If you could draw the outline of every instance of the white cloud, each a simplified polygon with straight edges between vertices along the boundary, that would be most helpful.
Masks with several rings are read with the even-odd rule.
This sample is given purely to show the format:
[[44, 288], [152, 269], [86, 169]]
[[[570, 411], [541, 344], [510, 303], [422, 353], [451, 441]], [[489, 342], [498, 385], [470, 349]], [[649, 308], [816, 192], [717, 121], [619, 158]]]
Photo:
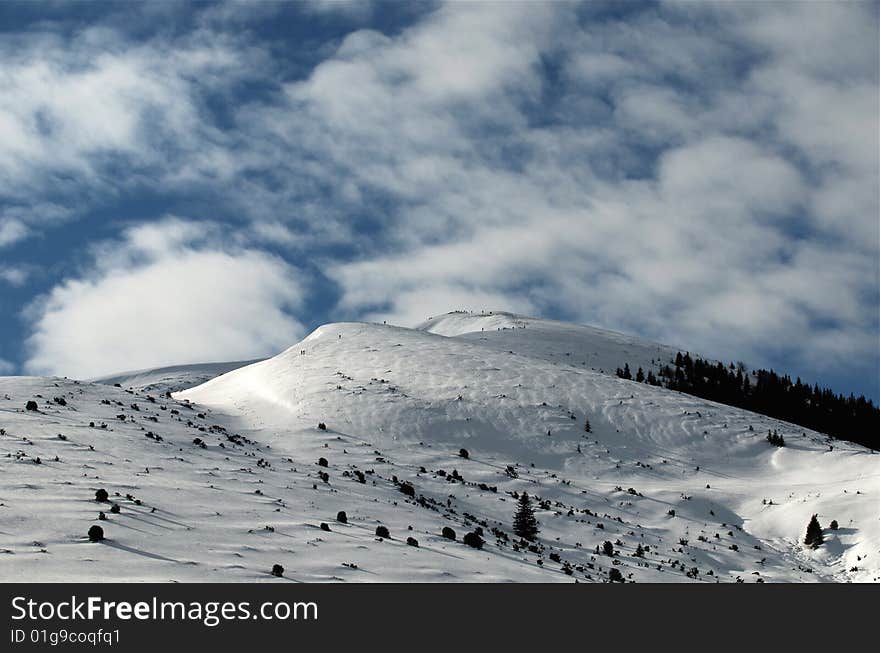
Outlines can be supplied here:
[[4, 359], [0, 359], [0, 375], [10, 375], [15, 371], [16, 367], [13, 363]]
[[28, 227], [19, 220], [11, 218], [0, 218], [0, 247], [10, 245], [25, 238], [28, 234]]
[[27, 267], [23, 266], [6, 266], [0, 265], [0, 280], [13, 286], [21, 286], [26, 282], [29, 275]]
[[[17, 207], [14, 216], [0, 215], [0, 246], [36, 233], [42, 227], [78, 216], [125, 189], [136, 189], [143, 183], [159, 183], [167, 189], [228, 177], [237, 166], [224, 145], [224, 135], [207, 121], [204, 97], [234, 87], [263, 54], [230, 37], [193, 32], [175, 41], [160, 37], [136, 45], [114, 29], [92, 26], [65, 37], [36, 32], [7, 39], [0, 45], [0, 143], [0, 198]], [[41, 198], [55, 197], [54, 204]]]
[[[843, 365], [839, 351], [875, 358], [877, 229], [876, 114], [865, 90], [877, 95], [877, 80], [847, 77], [857, 47], [838, 60], [833, 49], [814, 56], [807, 72], [787, 73], [790, 58], [802, 57], [783, 44], [744, 66], [736, 44], [751, 38], [752, 17], [732, 14], [711, 39], [677, 11], [693, 12], [695, 22], [706, 18], [698, 8], [684, 6], [669, 16], [585, 29], [562, 25], [550, 43], [541, 28], [521, 31], [508, 43], [509, 27], [470, 36], [470, 49], [491, 52], [510, 42], [509, 65], [493, 70], [490, 81], [468, 76], [466, 89], [446, 86], [446, 77], [435, 65], [421, 65], [424, 44], [445, 35], [446, 13], [398, 38], [360, 36], [357, 45], [326, 62], [294, 90], [297, 108], [319, 106], [308, 123], [329, 157], [361, 184], [380, 188], [399, 201], [385, 218], [396, 245], [391, 251], [334, 266], [330, 272], [344, 290], [341, 306], [349, 312], [412, 322], [443, 308], [525, 305], [706, 350], [710, 354], [745, 357], [766, 365], [769, 351], [784, 351], [789, 363]], [[589, 107], [589, 121], [563, 112], [564, 123], [530, 125], [530, 102], [541, 85], [533, 62], [567, 48], [574, 53], [564, 72], [574, 82], [558, 105]], [[870, 52], [858, 11], [837, 16], [861, 44], [863, 60]], [[407, 95], [419, 77], [437, 84], [438, 91]], [[391, 74], [398, 59], [419, 70], [401, 78]], [[655, 167], [644, 169], [645, 147], [657, 148]], [[859, 238], [858, 252], [838, 244]], [[494, 110], [488, 123], [482, 109], [488, 105]]]
[[130, 229], [123, 240], [97, 248], [94, 269], [82, 278], [64, 280], [31, 307], [29, 314], [35, 325], [28, 342], [30, 354], [25, 366], [29, 372], [87, 378], [118, 371], [192, 362], [245, 359], [275, 353], [303, 336], [301, 324], [288, 312], [301, 304], [303, 289], [295, 270], [282, 260], [259, 251], [245, 249], [226, 251], [204, 238], [200, 225], [171, 218], [163, 222]]

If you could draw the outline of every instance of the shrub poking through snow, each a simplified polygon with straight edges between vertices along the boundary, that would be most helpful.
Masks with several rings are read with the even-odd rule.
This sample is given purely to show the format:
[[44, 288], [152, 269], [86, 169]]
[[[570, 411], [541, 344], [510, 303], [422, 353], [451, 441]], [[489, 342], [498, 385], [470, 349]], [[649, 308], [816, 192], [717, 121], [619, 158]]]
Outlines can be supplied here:
[[376, 529], [376, 536], [381, 538], [390, 539], [390, 534], [388, 528], [382, 525], [378, 525]]
[[345, 511], [339, 511], [336, 518], [338, 522], [345, 524], [347, 524], [347, 515]]
[[779, 447], [784, 447], [785, 445], [784, 437], [778, 434], [776, 430], [770, 431], [768, 429], [768, 434], [766, 439], [771, 445]]
[[26, 402], [26, 410], [29, 411], [36, 411], [38, 410], [38, 406], [37, 402], [33, 400], [30, 400]]
[[102, 528], [98, 525], [94, 525], [89, 528], [88, 532], [88, 536], [90, 541], [95, 542], [100, 541], [104, 539], [104, 533]]
[[121, 510], [119, 505], [114, 503], [111, 507], [110, 511], [112, 512], [110, 513], [116, 514], [120, 513], [120, 509]]
[[109, 497], [108, 493], [105, 489], [101, 488], [96, 491], [95, 496], [95, 500], [99, 502], [104, 502], [108, 501], [108, 497]]
[[400, 487], [400, 491], [407, 496], [411, 497], [415, 497], [415, 490], [414, 486], [409, 483], [404, 482]]
[[622, 574], [619, 570], [615, 568], [611, 568], [608, 573], [608, 577], [610, 582], [625, 582]]
[[613, 544], [609, 541], [605, 541], [602, 546], [603, 554], [610, 556], [614, 556], [614, 548]]
[[839, 526], [837, 520], [832, 520], [829, 526], [830, 530], [838, 530]]
[[419, 543], [418, 540], [410, 536], [409, 538], [408, 536], [406, 541], [407, 545], [415, 547], [419, 547]]
[[480, 535], [475, 532], [468, 532], [463, 538], [463, 543], [469, 546], [477, 549], [481, 549], [483, 547], [484, 541]]
[[323, 422], [319, 422], [317, 427], [319, 430], [326, 431], [327, 429], [327, 427], [325, 423]]
[[469, 453], [467, 449], [463, 448], [461, 448], [459, 452], [459, 456], [462, 458], [468, 459], [469, 457]]
[[283, 566], [279, 564], [274, 564], [271, 571], [271, 574], [276, 577], [282, 577], [284, 572]]
[[823, 543], [822, 530], [817, 518], [817, 514], [813, 514], [809, 523], [804, 540], [804, 544], [814, 548], [816, 548]]
[[442, 529], [442, 537], [454, 541], [456, 538], [456, 533], [452, 528], [447, 526]]
[[320, 525], [321, 530], [329, 532], [331, 530], [328, 524], [323, 522]]
[[326, 458], [322, 457], [320, 457], [317, 464], [322, 467], [328, 467], [328, 462]]

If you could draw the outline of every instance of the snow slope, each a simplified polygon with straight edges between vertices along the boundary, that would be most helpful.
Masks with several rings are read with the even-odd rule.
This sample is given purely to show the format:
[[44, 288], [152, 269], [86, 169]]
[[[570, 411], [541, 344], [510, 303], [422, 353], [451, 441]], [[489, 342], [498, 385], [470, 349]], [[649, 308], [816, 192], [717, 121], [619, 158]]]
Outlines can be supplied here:
[[430, 318], [415, 328], [420, 330], [479, 343], [499, 350], [518, 353], [560, 364], [569, 365], [611, 374], [628, 362], [634, 376], [640, 366], [646, 375], [650, 369], [656, 373], [665, 365], [674, 362], [675, 355], [686, 348], [663, 345], [626, 335], [593, 327], [557, 321], [533, 318], [506, 312], [472, 313], [460, 311]]
[[169, 391], [178, 391], [199, 385], [226, 372], [257, 362], [257, 360], [230, 362], [206, 363], [172, 366], [119, 373], [109, 376], [92, 379], [93, 382], [109, 385], [118, 385], [127, 389], [137, 389], [142, 391], [163, 394]]
[[[279, 356], [234, 370], [164, 400], [145, 391], [56, 379], [0, 377], [0, 554], [0, 580], [363, 581], [605, 581], [611, 567], [636, 582], [877, 581], [880, 577], [880, 461], [869, 451], [776, 420], [594, 371], [609, 368], [616, 350], [656, 359], [675, 350], [588, 328], [529, 319], [524, 329], [496, 330], [519, 316], [436, 319], [419, 330], [360, 323], [327, 324]], [[537, 498], [541, 535], [532, 550], [518, 546], [510, 528], [518, 492]], [[825, 528], [826, 543], [814, 551], [799, 543], [813, 512]], [[480, 526], [486, 543], [481, 551], [462, 544], [462, 535]], [[100, 486], [123, 508], [117, 515], [92, 499]], [[109, 537], [104, 543], [88, 543], [84, 533], [98, 522]], [[768, 428], [779, 429], [788, 446], [776, 449], [763, 440]], [[39, 413], [24, 410], [24, 403], [38, 395]], [[613, 544], [615, 557], [597, 553], [605, 540]], [[285, 566], [284, 579], [267, 574], [275, 563]], [[456, 542], [441, 537], [444, 525], [456, 530]], [[391, 539], [374, 536], [379, 524], [389, 527]], [[339, 510], [347, 512], [347, 525], [335, 521]], [[565, 352], [585, 357], [567, 365]], [[826, 528], [833, 518], [841, 525], [836, 532]], [[400, 491], [411, 483], [413, 497]]]

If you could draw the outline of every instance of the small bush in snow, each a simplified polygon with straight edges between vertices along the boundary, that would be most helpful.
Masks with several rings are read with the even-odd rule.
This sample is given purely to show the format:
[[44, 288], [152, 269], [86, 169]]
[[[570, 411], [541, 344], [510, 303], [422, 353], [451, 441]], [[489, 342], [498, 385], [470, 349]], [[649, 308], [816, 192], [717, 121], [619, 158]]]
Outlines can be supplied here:
[[101, 488], [96, 491], [95, 496], [95, 500], [99, 502], [106, 502], [108, 499], [108, 493], [105, 489]]
[[768, 429], [768, 434], [766, 440], [772, 445], [779, 447], [784, 447], [785, 445], [784, 437], [778, 434], [776, 430], [770, 431]]
[[336, 518], [338, 522], [345, 524], [347, 524], [347, 516], [345, 511], [339, 511]]
[[832, 520], [829, 526], [830, 530], [838, 530], [839, 526], [837, 520]]
[[463, 538], [463, 543], [474, 548], [479, 549], [483, 548], [484, 540], [475, 532], [468, 532]]
[[282, 577], [284, 572], [284, 567], [279, 564], [274, 564], [272, 568], [271, 574], [276, 577]]
[[469, 457], [469, 453], [467, 449], [463, 448], [461, 448], [459, 452], [459, 456], [463, 458], [468, 459]]
[[95, 542], [100, 541], [104, 539], [104, 533], [102, 528], [98, 525], [94, 525], [89, 528], [88, 533], [89, 540]]
[[625, 582], [621, 572], [615, 568], [610, 568], [608, 575], [609, 581], [614, 582]]
[[328, 467], [328, 462], [326, 458], [323, 457], [319, 458], [319, 459], [317, 464], [322, 467]]
[[329, 532], [331, 530], [328, 524], [323, 522], [320, 525], [321, 530]]
[[378, 525], [376, 529], [376, 536], [381, 538], [390, 539], [390, 534], [388, 528], [382, 525]]
[[325, 423], [321, 422], [319, 422], [317, 427], [319, 430], [326, 431], [327, 429], [327, 427]]
[[602, 546], [603, 554], [610, 556], [614, 556], [614, 548], [613, 544], [609, 541], [605, 541]]
[[406, 541], [407, 545], [415, 547], [419, 547], [419, 543], [418, 540], [412, 537], [407, 537]]
[[37, 402], [33, 400], [30, 400], [26, 402], [26, 410], [29, 411], [36, 411], [38, 410], [38, 406]]
[[456, 539], [456, 535], [455, 531], [451, 528], [447, 526], [442, 529], [442, 537], [453, 541]]
[[407, 496], [411, 497], [415, 497], [415, 490], [414, 486], [409, 483], [403, 483], [400, 487], [400, 491]]
[[116, 514], [120, 513], [120, 509], [121, 510], [119, 505], [114, 503], [111, 507], [110, 511], [112, 512], [110, 513]]

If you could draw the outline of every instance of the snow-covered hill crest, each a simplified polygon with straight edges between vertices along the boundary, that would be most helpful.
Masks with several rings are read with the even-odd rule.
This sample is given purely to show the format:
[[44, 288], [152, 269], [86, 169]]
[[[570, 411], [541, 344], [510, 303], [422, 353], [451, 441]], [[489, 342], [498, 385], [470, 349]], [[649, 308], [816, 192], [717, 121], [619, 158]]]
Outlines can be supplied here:
[[561, 364], [612, 374], [626, 363], [634, 370], [641, 366], [646, 373], [650, 370], [657, 372], [665, 364], [670, 363], [682, 348], [659, 344], [634, 337], [594, 327], [552, 320], [540, 319], [506, 312], [474, 313], [458, 311], [431, 318], [418, 325], [416, 329], [440, 335], [476, 342], [495, 349], [508, 351]]
[[[490, 316], [445, 316], [414, 329], [359, 323], [327, 324], [278, 356], [231, 371], [168, 398], [146, 391], [55, 379], [0, 378], [0, 427], [0, 515], [9, 526], [0, 529], [0, 579], [270, 580], [271, 564], [284, 565], [286, 579], [320, 581], [605, 581], [613, 569], [633, 582], [880, 580], [880, 467], [874, 453], [792, 425], [671, 391], [623, 380], [602, 371], [621, 352], [665, 362], [677, 350], [586, 327], [495, 313]], [[541, 532], [536, 542], [523, 545], [510, 529], [516, 500], [525, 491], [535, 500]], [[824, 528], [825, 543], [815, 550], [801, 543], [808, 520], [815, 512]], [[93, 499], [102, 486], [123, 509], [114, 515]], [[100, 545], [84, 539], [89, 524], [103, 524], [109, 540]], [[786, 447], [773, 447], [764, 440], [769, 428], [785, 435]], [[461, 542], [468, 531], [486, 540], [479, 550]], [[376, 537], [376, 526], [388, 527], [390, 537]], [[455, 530], [455, 541], [443, 537], [443, 528]], [[38, 411], [25, 410], [27, 400], [36, 400]]]

